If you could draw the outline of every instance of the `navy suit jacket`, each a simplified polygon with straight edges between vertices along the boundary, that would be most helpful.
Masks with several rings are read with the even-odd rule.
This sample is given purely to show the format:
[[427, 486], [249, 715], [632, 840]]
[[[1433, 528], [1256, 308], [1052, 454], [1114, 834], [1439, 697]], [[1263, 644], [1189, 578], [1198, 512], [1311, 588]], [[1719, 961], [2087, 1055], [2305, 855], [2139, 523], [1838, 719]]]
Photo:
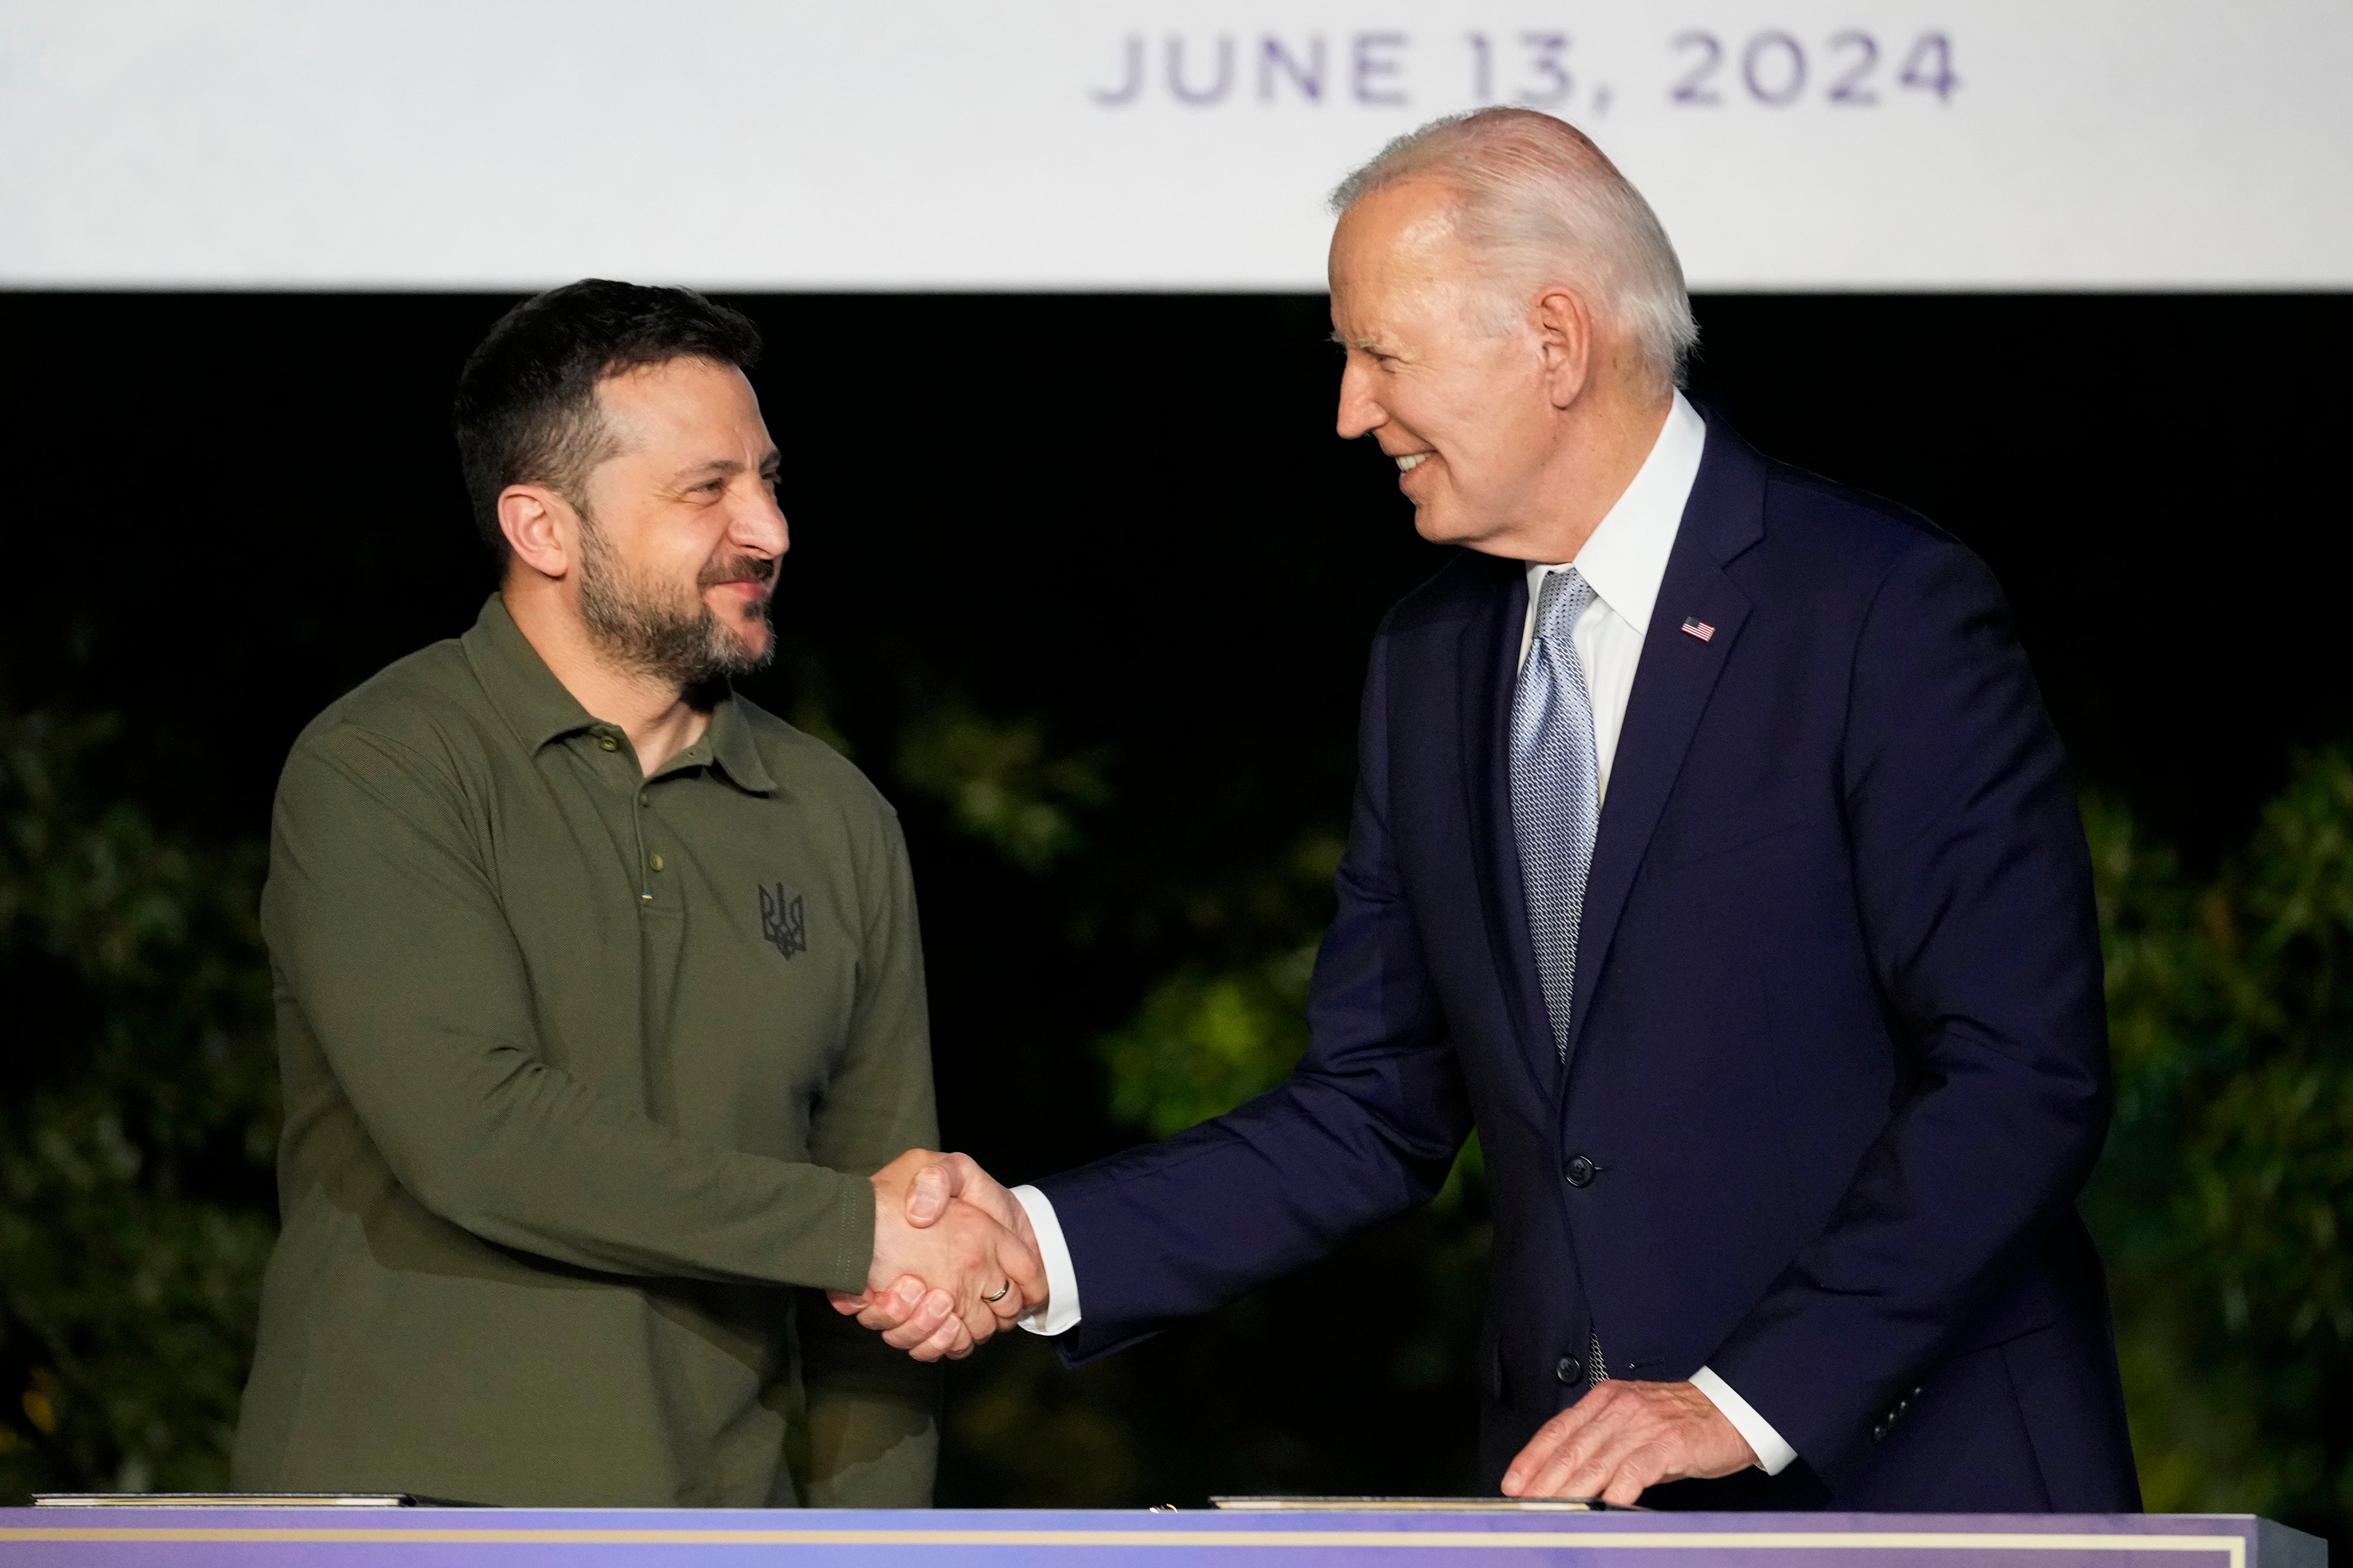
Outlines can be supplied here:
[[1715, 418], [1650, 623], [1601, 816], [1583, 913], [1566, 1066], [1559, 1060], [1533, 959], [1507, 792], [1507, 724], [1526, 597], [1521, 563], [1465, 552], [1394, 608], [1376, 636], [1361, 717], [1359, 793], [1309, 1005], [1313, 1045], [1282, 1087], [1180, 1135], [1042, 1182], [1071, 1248], [1085, 1314], [1063, 1351], [1082, 1362], [1238, 1297], [1433, 1194], [1475, 1121], [1495, 1215], [1490, 1301], [1480, 1352], [1482, 1473], [1492, 1481], [1538, 1426], [1582, 1393], [1577, 1359], [1598, 1332], [1614, 1375], [1674, 1381], [1711, 1365], [1793, 1446], [1802, 1465], [1652, 1490], [1654, 1504], [1950, 1510], [2120, 1510], [2138, 1508], [2100, 1266], [2073, 1205], [2101, 1149], [2110, 1110], [2102, 969], [2087, 854], [2064, 761], [1992, 575], [1954, 539], [1903, 510], [1761, 458]]

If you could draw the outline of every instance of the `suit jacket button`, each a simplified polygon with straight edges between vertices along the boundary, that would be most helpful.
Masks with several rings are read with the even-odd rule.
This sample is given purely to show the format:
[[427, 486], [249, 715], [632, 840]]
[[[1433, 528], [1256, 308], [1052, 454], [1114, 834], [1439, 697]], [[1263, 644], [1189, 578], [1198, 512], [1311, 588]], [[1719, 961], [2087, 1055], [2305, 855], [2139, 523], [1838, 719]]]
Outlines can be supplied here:
[[1556, 1362], [1555, 1372], [1556, 1381], [1562, 1384], [1574, 1386], [1584, 1381], [1584, 1365], [1581, 1360], [1573, 1356], [1563, 1356]]
[[1591, 1183], [1599, 1169], [1595, 1162], [1581, 1153], [1568, 1160], [1563, 1167], [1564, 1179], [1573, 1187], [1583, 1188]]

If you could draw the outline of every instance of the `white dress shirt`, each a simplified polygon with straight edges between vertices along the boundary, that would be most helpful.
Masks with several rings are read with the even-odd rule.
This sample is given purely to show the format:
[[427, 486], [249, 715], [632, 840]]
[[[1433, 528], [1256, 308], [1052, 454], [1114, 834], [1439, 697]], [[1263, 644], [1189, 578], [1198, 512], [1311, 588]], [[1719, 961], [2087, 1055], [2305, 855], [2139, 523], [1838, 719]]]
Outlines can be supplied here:
[[[1528, 602], [1519, 659], [1525, 665], [1544, 578], [1574, 563], [1594, 593], [1572, 630], [1572, 638], [1587, 677], [1592, 706], [1601, 799], [1606, 799], [1613, 760], [1643, 645], [1682, 516], [1698, 472], [1706, 434], [1704, 421], [1679, 392], [1662, 430], [1642, 467], [1570, 563], [1527, 563]], [[1032, 1332], [1051, 1335], [1066, 1331], [1081, 1321], [1079, 1288], [1071, 1256], [1050, 1200], [1034, 1185], [1014, 1188], [1036, 1234], [1050, 1292], [1046, 1309], [1020, 1321]], [[1710, 1368], [1703, 1367], [1690, 1379], [1748, 1442], [1767, 1474], [1778, 1474], [1798, 1457], [1777, 1431]]]

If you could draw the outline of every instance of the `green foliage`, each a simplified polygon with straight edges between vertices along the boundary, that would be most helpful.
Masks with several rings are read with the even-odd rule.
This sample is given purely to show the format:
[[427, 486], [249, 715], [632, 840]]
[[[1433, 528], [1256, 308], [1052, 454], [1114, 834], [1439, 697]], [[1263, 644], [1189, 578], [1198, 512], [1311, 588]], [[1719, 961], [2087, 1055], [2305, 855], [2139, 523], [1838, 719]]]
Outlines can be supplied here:
[[2128, 1403], [2148, 1506], [2164, 1511], [2252, 1510], [2346, 1539], [2353, 1513], [2353, 1296], [2345, 1245], [2353, 1219], [2353, 756], [2336, 751], [2307, 761], [2264, 815], [2247, 850], [2204, 886], [2193, 885], [2170, 854], [2147, 843], [2118, 806], [2094, 799], [2085, 811], [2101, 894], [2117, 1089], [2116, 1131], [2086, 1205], [2110, 1262]]
[[[268, 974], [253, 922], [259, 847], [215, 848], [158, 830], [145, 814], [91, 787], [108, 752], [105, 724], [0, 711], [0, 973], [13, 999], [10, 1091], [0, 1101], [0, 1499], [44, 1489], [221, 1485], [270, 1228], [275, 1076], [267, 1043]], [[2353, 757], [2332, 752], [2302, 766], [2242, 853], [2211, 879], [2193, 878], [2112, 801], [2087, 801], [2106, 956], [2117, 1087], [2116, 1130], [2085, 1205], [2108, 1258], [2137, 1451], [2151, 1508], [2260, 1510], [2345, 1539], [2353, 1512], [2353, 1284], [2345, 1252], [2353, 1200]], [[902, 786], [929, 798], [1029, 889], [1070, 963], [1150, 952], [1125, 1020], [1096, 1037], [1112, 1118], [1141, 1136], [1166, 1136], [1279, 1082], [1306, 1043], [1302, 1007], [1338, 842], [1311, 827], [1276, 851], [1204, 861], [1116, 839], [1105, 754], [1052, 752], [1042, 726], [941, 704], [898, 726], [889, 744]], [[1367, 1337], [1334, 1357], [1383, 1409], [1445, 1412], [1462, 1403], [1488, 1245], [1475, 1140], [1439, 1202], [1301, 1280], [1253, 1297], [1160, 1349], [1066, 1375], [1042, 1344], [1019, 1340], [959, 1369], [947, 1436], [994, 1501], [1062, 1504], [1163, 1500], [1227, 1469], [1155, 1446], [1166, 1400], [1208, 1407], [1238, 1446], [1218, 1461], [1271, 1485], [1444, 1487], [1392, 1444], [1327, 1455], [1240, 1369], [1284, 1365], [1297, 1314], [1375, 1294], [1392, 1313], [1346, 1315]]]
[[1176, 900], [1191, 945], [1200, 952], [1151, 986], [1131, 1020], [1097, 1040], [1097, 1052], [1107, 1071], [1113, 1119], [1158, 1139], [1196, 1124], [1272, 1088], [1289, 1074], [1309, 1041], [1304, 1007], [1322, 933], [1322, 917], [1343, 847], [1336, 837], [1310, 831], [1269, 865], [1240, 868], [1217, 879], [1192, 878]]
[[1133, 1021], [1103, 1040], [1101, 1049], [1111, 1077], [1113, 1114], [1122, 1121], [1162, 1138], [1224, 1111], [1279, 1083], [1291, 1070], [1307, 1043], [1303, 1006], [1316, 949], [1312, 943], [1240, 970], [1212, 973], [1190, 965], [1154, 987]]
[[[1121, 1122], [1160, 1139], [1222, 1113], [1274, 1087], [1288, 1076], [1309, 1043], [1304, 1005], [1321, 937], [1243, 967], [1214, 972], [1190, 964], [1152, 988], [1133, 1020], [1102, 1038], [1097, 1048], [1108, 1070], [1112, 1114]], [[1483, 1158], [1474, 1132], [1432, 1206], [1451, 1214], [1461, 1202], [1466, 1185], [1483, 1182]], [[1465, 1261], [1451, 1244], [1430, 1264], [1450, 1289], [1456, 1286], [1451, 1273]], [[1483, 1237], [1465, 1256], [1483, 1270]], [[1476, 1280], [1469, 1280], [1466, 1302], [1476, 1294]]]
[[0, 1101], [0, 1499], [43, 1489], [199, 1488], [226, 1484], [226, 1457], [249, 1351], [259, 1276], [273, 1235], [267, 1177], [277, 1122], [274, 1068], [267, 1044], [268, 985], [253, 921], [258, 852], [212, 853], [159, 834], [136, 806], [88, 802], [84, 766], [109, 736], [105, 723], [0, 712], [0, 972], [13, 1002], [10, 1094]]
[[947, 805], [959, 829], [983, 840], [1026, 871], [1040, 872], [1082, 846], [1076, 815], [1083, 808], [1102, 806], [1108, 798], [1100, 752], [1057, 756], [1048, 753], [1043, 725], [1035, 721], [996, 721], [960, 703], [949, 703], [921, 712], [902, 727], [898, 745], [897, 773], [902, 783]]

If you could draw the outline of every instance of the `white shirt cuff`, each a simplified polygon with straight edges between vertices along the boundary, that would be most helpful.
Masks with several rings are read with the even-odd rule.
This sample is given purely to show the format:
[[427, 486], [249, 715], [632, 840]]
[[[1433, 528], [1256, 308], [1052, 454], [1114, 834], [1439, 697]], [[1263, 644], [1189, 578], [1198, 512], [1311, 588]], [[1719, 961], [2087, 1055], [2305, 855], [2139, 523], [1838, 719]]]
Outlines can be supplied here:
[[1688, 1381], [1715, 1405], [1756, 1453], [1759, 1468], [1768, 1476], [1778, 1475], [1796, 1460], [1798, 1454], [1759, 1414], [1712, 1369], [1703, 1366]]
[[1079, 1291], [1071, 1258], [1056, 1214], [1047, 1195], [1032, 1184], [1012, 1188], [1012, 1194], [1023, 1207], [1033, 1232], [1047, 1279], [1050, 1297], [1045, 1307], [1018, 1320], [1019, 1326], [1032, 1333], [1049, 1336], [1058, 1335], [1078, 1325], [1081, 1315]]

